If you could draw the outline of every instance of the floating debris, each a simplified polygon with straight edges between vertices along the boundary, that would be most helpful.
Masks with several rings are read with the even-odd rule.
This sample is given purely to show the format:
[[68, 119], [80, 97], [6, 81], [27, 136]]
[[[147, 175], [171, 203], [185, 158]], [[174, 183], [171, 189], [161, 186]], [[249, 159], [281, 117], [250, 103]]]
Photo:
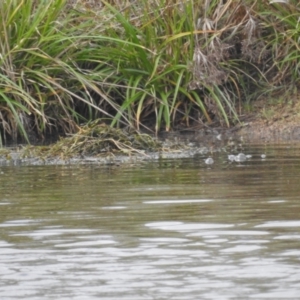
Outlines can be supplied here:
[[208, 165], [215, 163], [214, 162], [213, 158], [209, 157], [210, 158], [205, 159], [205, 164], [209, 164]]
[[262, 154], [261, 157], [263, 159], [267, 158], [266, 157], [266, 154]]
[[246, 161], [247, 158], [245, 154], [244, 153], [240, 153], [236, 156], [235, 157], [235, 161], [238, 162], [242, 162]]
[[228, 160], [233, 161], [231, 162], [235, 161], [235, 155], [228, 155]]
[[247, 160], [248, 159], [252, 158], [252, 155], [248, 154], [249, 155], [245, 155], [244, 153], [240, 153], [237, 155], [229, 154], [228, 156], [228, 160], [232, 162], [243, 162]]
[[218, 134], [216, 137], [217, 139], [221, 141], [222, 139], [222, 134]]

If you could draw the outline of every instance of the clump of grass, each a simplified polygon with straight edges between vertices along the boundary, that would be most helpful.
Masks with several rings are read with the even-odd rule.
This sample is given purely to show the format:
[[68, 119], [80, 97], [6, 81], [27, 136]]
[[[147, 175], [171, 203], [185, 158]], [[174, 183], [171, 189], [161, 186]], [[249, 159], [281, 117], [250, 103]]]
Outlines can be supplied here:
[[155, 121], [156, 132], [164, 128], [167, 132], [173, 127], [184, 124], [187, 126], [204, 122], [210, 124], [214, 121], [220, 122], [229, 126], [230, 122], [238, 120], [237, 108], [241, 113], [242, 101], [254, 94], [248, 92], [258, 87], [261, 81], [265, 81], [261, 57], [267, 57], [270, 51], [266, 49], [260, 35], [262, 30], [252, 8], [241, 1], [230, 1], [225, 4], [221, 1], [188, 1], [141, 1], [128, 7], [125, 14], [120, 7], [116, 8], [104, 1], [105, 8], [114, 14], [116, 27], [110, 29], [106, 34], [115, 38], [114, 42], [102, 48], [103, 60], [109, 52], [109, 61], [118, 71], [119, 80], [118, 84], [125, 87], [118, 95], [120, 100], [120, 110], [113, 121], [114, 125], [125, 113], [131, 124], [135, 124], [137, 128], [148, 119]]
[[97, 58], [95, 54], [96, 49], [88, 46], [94, 33], [91, 29], [96, 30], [95, 26], [90, 27], [89, 19], [87, 18], [78, 23], [77, 19], [78, 15], [66, 10], [65, 1], [61, 0], [37, 1], [30, 0], [26, 1], [0, 1], [0, 46], [1, 50], [0, 65], [0, 125], [4, 139], [8, 135], [15, 139], [20, 132], [28, 141], [31, 133], [43, 134], [46, 130], [53, 131], [73, 132], [76, 128], [76, 123], [86, 120], [80, 109], [88, 111], [87, 117], [92, 118], [96, 112], [110, 115], [105, 110], [97, 105], [95, 98], [101, 98], [108, 102], [111, 100], [102, 92], [99, 82], [103, 82], [112, 73], [111, 69], [106, 67], [104, 63], [92, 68], [90, 66]]
[[44, 0], [10, 1], [0, 1], [0, 120], [0, 143], [9, 136], [15, 139], [21, 134], [29, 141], [32, 135], [42, 136], [46, 133], [56, 132], [75, 133], [80, 123], [100, 118], [107, 124], [117, 127], [124, 125], [135, 129], [154, 128], [155, 133], [162, 129], [169, 131], [180, 126], [191, 126], [205, 123], [210, 124], [217, 122], [228, 126], [237, 121], [244, 101], [249, 101], [258, 94], [273, 89], [273, 85], [287, 84], [291, 80], [298, 85], [299, 79], [299, 4], [270, 3], [257, 1], [172, 0], [140, 1], [98, 1], [93, 8], [91, 2], [87, 5], [84, 1]]
[[270, 5], [266, 9], [259, 13], [268, 34], [265, 38], [267, 42], [267, 46], [272, 50], [273, 57], [266, 70], [265, 73], [274, 86], [280, 87], [286, 89], [294, 88], [294, 86], [299, 86], [300, 78], [300, 49], [299, 45], [300, 37], [300, 5], [299, 1], [281, 1], [273, 0]]
[[[197, 15], [195, 8], [200, 1], [166, 1], [142, 1], [137, 5], [132, 5], [129, 9], [128, 15], [133, 17], [126, 17], [116, 8], [103, 1], [108, 9], [115, 14], [119, 26], [108, 33], [116, 37], [116, 45], [121, 38], [122, 45], [117, 46], [113, 44], [103, 50], [103, 55], [111, 53], [110, 60], [118, 69], [121, 84], [125, 86], [125, 95], [120, 95], [121, 101], [121, 111], [127, 114], [131, 122], [137, 127], [147, 119], [155, 121], [155, 132], [163, 128], [168, 131], [177, 124], [184, 124], [188, 126], [192, 123], [197, 123], [205, 121], [212, 122], [212, 115], [216, 115], [205, 102], [207, 94], [212, 91], [207, 85], [204, 92], [195, 91], [190, 85], [193, 75], [190, 66], [195, 63], [194, 51], [197, 44], [196, 38], [199, 31], [195, 26]], [[214, 102], [218, 107], [217, 112], [221, 112], [219, 116], [229, 124], [227, 113], [231, 111], [236, 118], [233, 102], [227, 97], [221, 98], [225, 95], [217, 88], [214, 92]], [[122, 41], [127, 40], [127, 45]], [[118, 114], [114, 121], [117, 122]]]

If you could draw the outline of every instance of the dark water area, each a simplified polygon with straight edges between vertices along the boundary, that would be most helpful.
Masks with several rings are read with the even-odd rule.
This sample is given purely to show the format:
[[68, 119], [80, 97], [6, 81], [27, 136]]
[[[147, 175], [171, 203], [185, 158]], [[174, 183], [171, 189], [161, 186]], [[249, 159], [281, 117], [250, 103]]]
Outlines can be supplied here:
[[[208, 165], [204, 162], [208, 155], [200, 155], [186, 159], [162, 159], [155, 162], [142, 162], [137, 165], [127, 165], [108, 167], [94, 165], [52, 166], [0, 166], [0, 299], [219, 299], [300, 299], [300, 144], [282, 144], [278, 145], [253, 145], [245, 148], [244, 152], [253, 156], [244, 162], [230, 162], [224, 152], [213, 153], [214, 164]], [[261, 154], [267, 154], [263, 160]]]

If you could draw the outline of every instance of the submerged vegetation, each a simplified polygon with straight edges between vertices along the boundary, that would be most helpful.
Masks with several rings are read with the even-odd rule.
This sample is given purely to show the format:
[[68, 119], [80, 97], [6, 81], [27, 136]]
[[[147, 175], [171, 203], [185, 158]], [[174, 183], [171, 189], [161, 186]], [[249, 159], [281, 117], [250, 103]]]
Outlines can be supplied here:
[[300, 55], [300, 6], [299, 1], [195, 0], [142, 0], [138, 1], [104, 0], [95, 1], [39, 0], [2, 0], [0, 7], [0, 144], [22, 137], [29, 142], [34, 142], [52, 134], [67, 134], [85, 130], [80, 125], [99, 119], [114, 128], [124, 127], [128, 130], [168, 131], [175, 128], [217, 123], [228, 126], [238, 121], [244, 107], [263, 94], [283, 92], [296, 92], [299, 85]]

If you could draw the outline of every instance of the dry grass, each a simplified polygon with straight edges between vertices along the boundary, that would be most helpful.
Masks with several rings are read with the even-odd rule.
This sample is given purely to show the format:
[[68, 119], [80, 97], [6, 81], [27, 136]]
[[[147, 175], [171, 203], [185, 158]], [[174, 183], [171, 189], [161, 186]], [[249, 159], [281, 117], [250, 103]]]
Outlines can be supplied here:
[[23, 156], [34, 157], [40, 157], [44, 159], [56, 157], [63, 159], [67, 159], [73, 157], [118, 155], [122, 154], [122, 155], [145, 154], [145, 151], [157, 151], [161, 148], [161, 144], [154, 138], [146, 134], [141, 134], [136, 131], [127, 131], [110, 127], [101, 122], [101, 120], [96, 120], [88, 124], [78, 128], [78, 132], [67, 137], [61, 139], [52, 145], [48, 146], [27, 147], [23, 152]]

